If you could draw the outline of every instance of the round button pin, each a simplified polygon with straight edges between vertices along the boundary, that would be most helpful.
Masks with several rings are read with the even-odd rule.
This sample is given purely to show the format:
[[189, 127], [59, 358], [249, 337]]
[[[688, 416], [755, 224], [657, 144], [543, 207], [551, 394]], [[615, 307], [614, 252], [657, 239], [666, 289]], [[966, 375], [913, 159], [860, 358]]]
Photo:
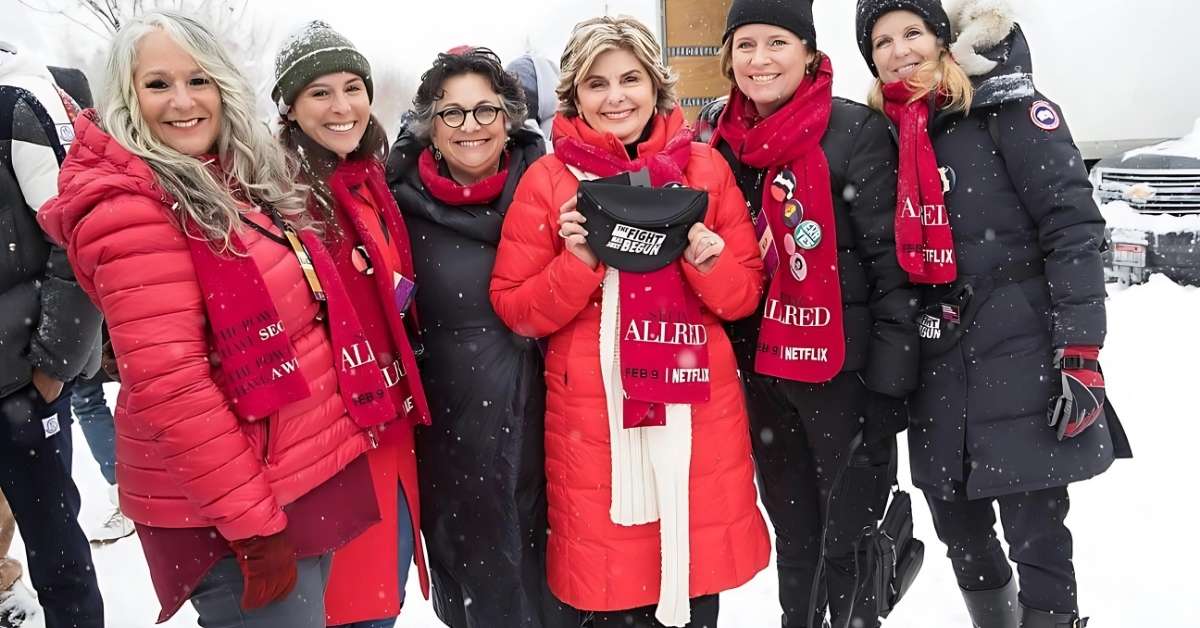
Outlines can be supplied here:
[[796, 228], [793, 235], [798, 246], [805, 250], [811, 250], [817, 247], [820, 243], [822, 239], [822, 230], [819, 224], [811, 220], [804, 220]]
[[802, 255], [796, 254], [791, 256], [789, 265], [792, 276], [794, 277], [796, 281], [804, 281], [807, 275], [807, 265]]
[[793, 198], [784, 202], [783, 209], [784, 220], [785, 224], [788, 228], [793, 229], [803, 220], [803, 206], [799, 201]]

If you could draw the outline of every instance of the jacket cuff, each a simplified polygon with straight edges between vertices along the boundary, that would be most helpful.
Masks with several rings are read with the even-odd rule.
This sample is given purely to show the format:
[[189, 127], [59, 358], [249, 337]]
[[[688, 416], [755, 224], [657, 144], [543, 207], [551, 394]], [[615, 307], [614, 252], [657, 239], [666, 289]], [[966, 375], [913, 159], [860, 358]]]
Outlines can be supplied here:
[[585, 306], [594, 292], [598, 289], [604, 278], [606, 267], [599, 262], [594, 270], [564, 247], [557, 257], [552, 261], [549, 269], [552, 288], [559, 293], [564, 303], [572, 307], [581, 308]]
[[242, 540], [256, 536], [269, 536], [282, 531], [287, 527], [288, 519], [282, 509], [275, 507], [275, 511], [264, 523], [250, 513], [232, 522], [215, 526], [222, 537], [228, 541]]

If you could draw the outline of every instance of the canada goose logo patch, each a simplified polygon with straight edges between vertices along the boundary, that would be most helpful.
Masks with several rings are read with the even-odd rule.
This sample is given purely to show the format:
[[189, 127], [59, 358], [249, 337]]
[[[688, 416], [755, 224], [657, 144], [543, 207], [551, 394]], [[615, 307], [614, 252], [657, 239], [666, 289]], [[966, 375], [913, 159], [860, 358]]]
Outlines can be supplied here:
[[1057, 111], [1048, 101], [1040, 100], [1033, 103], [1030, 107], [1030, 117], [1033, 123], [1038, 127], [1046, 131], [1053, 131], [1059, 128], [1061, 124], [1061, 118]]

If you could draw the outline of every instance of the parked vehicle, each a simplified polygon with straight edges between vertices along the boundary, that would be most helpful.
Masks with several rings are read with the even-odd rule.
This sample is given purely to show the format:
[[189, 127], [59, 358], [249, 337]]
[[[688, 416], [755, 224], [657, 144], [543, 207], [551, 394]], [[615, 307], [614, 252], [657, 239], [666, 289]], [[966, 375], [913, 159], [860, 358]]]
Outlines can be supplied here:
[[1090, 173], [1096, 199], [1107, 219], [1110, 248], [1107, 276], [1123, 283], [1141, 283], [1150, 273], [1160, 272], [1176, 282], [1200, 285], [1200, 120], [1197, 120], [1195, 130], [1185, 137], [1130, 151], [1098, 161]]

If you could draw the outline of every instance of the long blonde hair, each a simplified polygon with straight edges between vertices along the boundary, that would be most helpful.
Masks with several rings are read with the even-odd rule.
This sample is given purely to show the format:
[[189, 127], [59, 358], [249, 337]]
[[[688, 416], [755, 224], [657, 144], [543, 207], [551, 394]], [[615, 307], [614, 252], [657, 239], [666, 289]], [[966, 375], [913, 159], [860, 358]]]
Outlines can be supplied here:
[[[938, 59], [924, 62], [918, 68], [906, 81], [914, 93], [910, 102], [915, 102], [924, 98], [934, 91], [941, 93], [946, 98], [940, 109], [955, 112], [969, 112], [974, 94], [974, 89], [970, 79], [946, 48], [941, 47]], [[868, 94], [868, 105], [880, 112], [884, 112], [883, 82], [877, 77]]]
[[[273, 206], [284, 220], [297, 227], [313, 226], [306, 207], [308, 188], [296, 183], [296, 167], [257, 116], [254, 93], [211, 30], [197, 20], [174, 11], [152, 11], [130, 20], [114, 37], [105, 67], [104, 90], [98, 108], [102, 127], [127, 150], [145, 161], [156, 175], [160, 187], [176, 201], [173, 210], [182, 227], [195, 226], [222, 251], [230, 248], [231, 234], [242, 229], [238, 211], [248, 202]], [[141, 113], [133, 77], [137, 58], [137, 47], [143, 36], [160, 30], [191, 55], [220, 91], [222, 112], [216, 147], [224, 177], [217, 177], [204, 161], [177, 151], [156, 137]]]
[[646, 69], [657, 95], [656, 111], [660, 113], [670, 112], [676, 105], [677, 74], [663, 63], [661, 47], [650, 30], [641, 22], [632, 17], [623, 15], [618, 17], [601, 16], [578, 23], [575, 27], [561, 57], [559, 82], [556, 91], [559, 109], [565, 116], [572, 117], [579, 115], [575, 102], [577, 89], [600, 55], [611, 50], [622, 49], [631, 52]]

